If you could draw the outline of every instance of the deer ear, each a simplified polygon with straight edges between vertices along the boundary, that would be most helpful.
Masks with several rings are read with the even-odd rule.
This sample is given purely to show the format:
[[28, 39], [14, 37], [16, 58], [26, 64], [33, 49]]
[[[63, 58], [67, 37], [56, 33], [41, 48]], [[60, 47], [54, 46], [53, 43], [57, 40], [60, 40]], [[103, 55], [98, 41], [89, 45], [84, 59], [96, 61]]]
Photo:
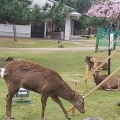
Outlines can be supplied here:
[[92, 67], [91, 69], [92, 73], [94, 70]]
[[71, 96], [71, 99], [76, 100], [78, 99], [78, 97], [76, 93], [74, 91]]
[[103, 68], [99, 68], [99, 70], [103, 70]]

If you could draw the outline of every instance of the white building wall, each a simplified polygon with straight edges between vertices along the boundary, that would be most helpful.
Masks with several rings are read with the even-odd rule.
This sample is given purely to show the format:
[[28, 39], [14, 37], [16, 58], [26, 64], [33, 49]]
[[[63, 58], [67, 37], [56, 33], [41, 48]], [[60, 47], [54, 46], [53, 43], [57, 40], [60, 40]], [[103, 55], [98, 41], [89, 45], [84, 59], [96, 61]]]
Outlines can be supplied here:
[[[31, 36], [31, 25], [16, 25], [17, 38], [18, 37], [25, 37], [30, 38]], [[13, 33], [13, 25], [9, 24], [0, 24], [0, 36], [9, 36], [13, 37], [14, 36]]]

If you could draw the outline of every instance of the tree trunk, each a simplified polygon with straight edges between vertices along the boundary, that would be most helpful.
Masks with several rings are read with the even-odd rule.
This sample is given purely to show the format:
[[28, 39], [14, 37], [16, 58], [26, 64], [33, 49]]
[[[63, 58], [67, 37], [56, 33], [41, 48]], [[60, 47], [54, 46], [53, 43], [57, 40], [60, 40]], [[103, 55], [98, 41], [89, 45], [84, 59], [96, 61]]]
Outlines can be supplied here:
[[117, 30], [119, 30], [120, 28], [120, 18], [118, 18], [117, 23]]
[[14, 41], [17, 41], [17, 37], [16, 30], [16, 26], [17, 25], [13, 24], [13, 31], [14, 37]]

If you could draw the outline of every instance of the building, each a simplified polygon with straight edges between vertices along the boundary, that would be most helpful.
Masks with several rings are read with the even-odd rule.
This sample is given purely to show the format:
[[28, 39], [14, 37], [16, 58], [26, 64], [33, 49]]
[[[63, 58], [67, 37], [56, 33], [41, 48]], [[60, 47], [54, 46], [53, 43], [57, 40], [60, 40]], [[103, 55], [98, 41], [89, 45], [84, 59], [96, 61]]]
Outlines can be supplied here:
[[[74, 20], [77, 20], [81, 15], [82, 14], [75, 12], [71, 12], [73, 13], [70, 13], [66, 16], [65, 31], [59, 31], [57, 32], [53, 30], [54, 28], [55, 27], [50, 25], [52, 24], [49, 22], [48, 23], [44, 22], [43, 24], [39, 24], [38, 26], [38, 24], [24, 25], [16, 25], [17, 38], [18, 37], [23, 37], [32, 38], [30, 37], [37, 38], [45, 38], [62, 39], [68, 40], [73, 39], [80, 39], [80, 36], [75, 36], [73, 35], [74, 31]], [[1, 24], [0, 27], [0, 36], [13, 36], [13, 25], [7, 24]], [[40, 7], [45, 5], [47, 3], [51, 5], [59, 3], [53, 0], [31, 0], [33, 1], [30, 7], [31, 9], [36, 5], [40, 6]], [[48, 32], [51, 32], [51, 36], [49, 36]], [[68, 7], [67, 5], [66, 7]]]

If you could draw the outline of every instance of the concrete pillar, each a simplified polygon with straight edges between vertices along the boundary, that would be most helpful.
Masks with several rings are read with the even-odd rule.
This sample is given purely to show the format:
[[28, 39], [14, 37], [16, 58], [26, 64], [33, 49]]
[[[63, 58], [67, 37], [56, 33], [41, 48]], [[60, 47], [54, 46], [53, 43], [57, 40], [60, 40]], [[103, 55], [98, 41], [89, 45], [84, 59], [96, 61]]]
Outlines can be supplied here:
[[74, 35], [74, 19], [71, 19], [71, 35]]
[[69, 39], [71, 32], [71, 21], [70, 16], [68, 16], [66, 17], [65, 30], [65, 40], [69, 40]]
[[46, 38], [46, 29], [47, 25], [46, 27], [46, 22], [45, 20], [44, 27], [44, 38]]

